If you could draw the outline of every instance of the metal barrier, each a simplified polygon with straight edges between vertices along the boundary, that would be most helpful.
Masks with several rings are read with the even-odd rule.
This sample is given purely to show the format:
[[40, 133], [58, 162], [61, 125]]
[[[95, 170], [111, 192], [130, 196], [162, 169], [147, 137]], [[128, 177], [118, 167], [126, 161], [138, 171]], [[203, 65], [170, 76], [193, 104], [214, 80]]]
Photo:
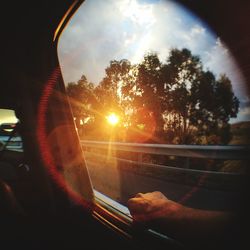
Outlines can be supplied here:
[[[192, 158], [198, 158], [198, 164], [203, 164], [208, 159], [212, 159], [211, 163], [219, 160], [219, 164], [230, 160], [237, 160], [240, 166], [245, 166], [249, 161], [250, 153], [249, 146], [229, 146], [177, 145], [155, 144], [144, 144], [115, 142], [93, 141], [82, 140], [81, 142], [85, 155], [86, 162], [93, 182], [99, 191], [115, 200], [119, 197], [118, 201], [125, 205], [129, 197], [134, 194], [140, 192], [157, 189], [167, 194], [170, 199], [177, 200], [188, 201], [190, 206], [199, 208], [212, 209], [224, 209], [233, 199], [233, 197], [242, 191], [242, 184], [245, 180], [245, 174], [239, 171], [216, 170], [204, 167], [197, 169]], [[141, 157], [143, 154], [156, 155], [163, 155], [182, 160], [176, 165], [172, 165], [172, 161], [164, 160], [163, 165], [147, 161], [148, 158]], [[132, 152], [135, 159], [126, 159], [121, 157], [131, 155], [121, 153], [119, 151]], [[128, 185], [128, 180], [137, 185]], [[118, 185], [120, 191], [114, 194], [117, 189]], [[147, 160], [142, 162], [142, 158]], [[119, 177], [116, 181], [117, 175]]]
[[249, 145], [243, 146], [229, 145], [225, 146], [203, 145], [180, 145], [158, 144], [148, 144], [130, 143], [114, 142], [96, 141], [92, 141], [82, 140], [81, 142], [82, 146], [87, 147], [105, 149], [110, 148], [108, 149], [131, 152], [152, 154], [159, 155], [176, 156], [190, 158], [203, 158], [210, 159], [233, 160], [245, 160], [250, 159], [250, 149]]

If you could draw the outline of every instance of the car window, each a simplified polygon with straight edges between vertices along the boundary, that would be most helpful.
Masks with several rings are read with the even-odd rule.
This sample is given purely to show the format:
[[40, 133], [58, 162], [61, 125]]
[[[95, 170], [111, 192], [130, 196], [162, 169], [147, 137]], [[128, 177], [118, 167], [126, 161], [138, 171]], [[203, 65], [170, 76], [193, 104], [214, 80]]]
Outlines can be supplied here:
[[212, 29], [195, 15], [173, 1], [90, 1], [86, 0], [73, 17], [60, 37], [58, 47], [58, 56], [69, 100], [90, 176], [96, 194], [100, 193], [126, 206], [129, 199], [139, 192], [150, 192], [156, 190], [163, 192], [167, 197], [192, 207], [208, 209], [234, 209], [234, 199], [238, 196], [241, 186], [241, 179], [246, 170], [246, 148], [249, 143], [250, 133], [249, 99], [244, 78], [228, 47]]
[[6, 109], [0, 109], [0, 142], [2, 150], [5, 149], [15, 151], [22, 151], [23, 149], [22, 140], [18, 131], [17, 127], [18, 119], [16, 118], [14, 110]]

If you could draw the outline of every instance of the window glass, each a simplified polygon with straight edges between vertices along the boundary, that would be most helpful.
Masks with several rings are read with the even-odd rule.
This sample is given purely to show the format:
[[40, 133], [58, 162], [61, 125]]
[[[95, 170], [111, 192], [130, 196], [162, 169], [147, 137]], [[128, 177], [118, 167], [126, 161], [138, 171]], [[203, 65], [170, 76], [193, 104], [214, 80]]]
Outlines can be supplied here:
[[18, 151], [22, 151], [23, 147], [21, 138], [17, 130], [16, 125], [18, 121], [18, 119], [16, 118], [14, 110], [4, 109], [0, 109], [0, 147], [2, 151], [4, 149]]
[[84, 149], [86, 161], [94, 189], [125, 205], [128, 199], [139, 192], [162, 191], [167, 197], [193, 207], [210, 209], [225, 209], [232, 206], [233, 197], [237, 192], [246, 167], [246, 160], [244, 155], [245, 145], [249, 144], [250, 124], [250, 109], [245, 80], [231, 53], [218, 34], [214, 33], [207, 24], [181, 6], [172, 1], [145, 0], [117, 1], [90, 1], [86, 0], [73, 17], [60, 38], [58, 46], [58, 55], [76, 126]]

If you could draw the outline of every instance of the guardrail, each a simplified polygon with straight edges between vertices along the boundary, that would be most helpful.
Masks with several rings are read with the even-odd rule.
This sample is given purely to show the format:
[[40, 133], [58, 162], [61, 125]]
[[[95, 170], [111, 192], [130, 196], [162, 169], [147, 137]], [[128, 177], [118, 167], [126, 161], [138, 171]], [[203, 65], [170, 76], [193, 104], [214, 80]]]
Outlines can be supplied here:
[[175, 156], [189, 158], [202, 158], [209, 159], [232, 160], [245, 160], [250, 159], [250, 145], [243, 146], [229, 145], [225, 146], [203, 145], [180, 145], [158, 144], [151, 144], [129, 143], [116, 142], [94, 141], [82, 140], [81, 142], [82, 146], [87, 147], [103, 149], [107, 149], [108, 148], [112, 150], [122, 151], [151, 154], [160, 155]]
[[[236, 187], [239, 187], [242, 180], [242, 173], [238, 172], [227, 172], [218, 170], [198, 169], [192, 166], [191, 158], [209, 159], [226, 161], [229, 160], [239, 160], [245, 162], [239, 163], [246, 165], [250, 157], [250, 150], [249, 146], [234, 146], [230, 145], [226, 146], [181, 145], [151, 144], [126, 143], [118, 142], [90, 141], [82, 140], [81, 143], [85, 152], [85, 156], [88, 163], [92, 167], [89, 169], [95, 169], [95, 164], [110, 164], [109, 161], [113, 161], [118, 163], [120, 170], [124, 172], [124, 173], [133, 172], [140, 175], [145, 175], [165, 181], [173, 183], [180, 183], [193, 186], [199, 185], [205, 188], [223, 190], [235, 190]], [[181, 157], [182, 161], [175, 166], [171, 165], [171, 161], [163, 165], [142, 161], [142, 154], [150, 154], [172, 156]], [[138, 154], [138, 158], [133, 160], [120, 158], [120, 153], [107, 155], [95, 149], [101, 149], [115, 152], [120, 151], [133, 152]]]

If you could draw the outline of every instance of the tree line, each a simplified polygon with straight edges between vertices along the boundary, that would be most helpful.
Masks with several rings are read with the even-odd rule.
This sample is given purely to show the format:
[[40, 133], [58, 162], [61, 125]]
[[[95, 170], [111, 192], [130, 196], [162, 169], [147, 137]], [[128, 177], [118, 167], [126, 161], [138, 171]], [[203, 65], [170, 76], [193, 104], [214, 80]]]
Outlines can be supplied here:
[[[145, 54], [143, 60], [137, 64], [132, 64], [128, 59], [112, 60], [105, 70], [105, 75], [99, 84], [90, 83], [84, 74], [77, 82], [71, 82], [67, 84], [67, 91], [79, 134], [85, 138], [99, 140], [109, 140], [111, 133], [115, 134], [115, 140], [119, 141], [182, 144], [227, 144], [232, 136], [230, 130], [229, 118], [236, 117], [239, 109], [239, 100], [233, 93], [231, 81], [224, 73], [217, 77], [209, 70], [205, 70], [199, 56], [194, 55], [186, 48], [180, 50], [175, 48], [171, 50], [165, 62], [161, 62], [157, 53], [151, 52]], [[116, 128], [111, 129], [105, 119], [109, 112], [113, 112], [120, 116], [120, 121]]]

